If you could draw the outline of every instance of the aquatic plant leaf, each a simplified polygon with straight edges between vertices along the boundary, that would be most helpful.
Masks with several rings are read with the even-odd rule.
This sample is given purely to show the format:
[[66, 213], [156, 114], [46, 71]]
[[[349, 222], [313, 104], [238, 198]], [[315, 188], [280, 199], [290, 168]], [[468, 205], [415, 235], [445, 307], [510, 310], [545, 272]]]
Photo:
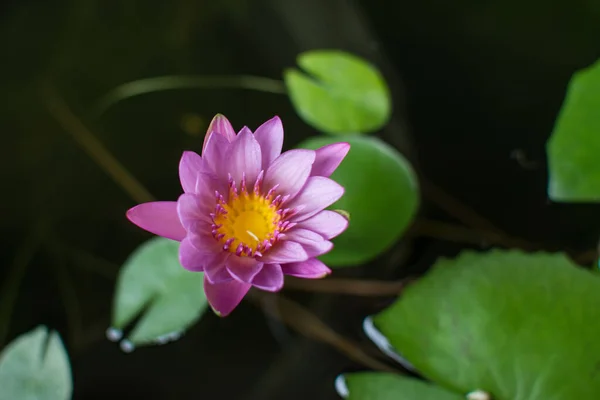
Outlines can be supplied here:
[[389, 91], [383, 78], [376, 68], [364, 60], [354, 55], [336, 50], [316, 50], [300, 54], [297, 60], [299, 66], [306, 74], [296, 69], [289, 69], [284, 72], [284, 79], [291, 101], [297, 112], [303, 120], [320, 131], [331, 134], [351, 134], [371, 132], [381, 128], [388, 121], [391, 111], [391, 103]]
[[178, 251], [179, 243], [165, 238], [156, 237], [149, 240], [136, 249], [126, 261], [120, 272], [117, 283], [113, 309], [113, 327], [121, 330], [142, 312], [141, 318], [127, 339], [135, 345], [157, 343], [162, 343], [167, 339], [176, 337], [200, 319], [208, 304], [203, 289], [203, 273], [188, 271], [179, 264]]
[[600, 149], [600, 61], [595, 64], [574, 74], [569, 84], [566, 96], [556, 122], [553, 133], [547, 144], [549, 171], [549, 179], [548, 194], [551, 199], [558, 202], [600, 202], [600, 163], [599, 159]]
[[48, 332], [45, 326], [39, 326], [33, 330], [18, 337], [5, 348], [0, 355], [0, 400], [70, 400], [72, 392], [72, 380], [69, 359], [58, 333], [54, 332]]
[[464, 252], [455, 259], [440, 259], [425, 277], [405, 289], [400, 299], [390, 307], [374, 317], [374, 323], [399, 353], [409, 361], [423, 376], [440, 385], [460, 393], [482, 390], [490, 394], [493, 399], [563, 400], [600, 398], [600, 312], [600, 276], [576, 266], [563, 254], [531, 253], [495, 250], [486, 253]]
[[465, 400], [464, 396], [449, 391], [420, 380], [395, 374], [376, 372], [362, 372], [343, 375], [343, 388], [338, 388], [338, 393], [343, 397], [349, 400]]
[[[365, 136], [348, 136], [343, 139], [352, 145], [349, 153], [331, 177], [345, 188], [345, 195], [329, 208], [345, 210], [351, 217], [348, 229], [338, 237], [333, 239], [334, 247], [332, 251], [320, 257], [322, 261], [331, 266], [352, 266], [361, 264], [372, 259], [388, 249], [400, 238], [414, 218], [419, 204], [419, 190], [416, 176], [410, 164], [401, 154], [378, 138]], [[298, 147], [314, 149], [339, 141], [339, 139], [328, 137], [315, 137], [302, 142]]]

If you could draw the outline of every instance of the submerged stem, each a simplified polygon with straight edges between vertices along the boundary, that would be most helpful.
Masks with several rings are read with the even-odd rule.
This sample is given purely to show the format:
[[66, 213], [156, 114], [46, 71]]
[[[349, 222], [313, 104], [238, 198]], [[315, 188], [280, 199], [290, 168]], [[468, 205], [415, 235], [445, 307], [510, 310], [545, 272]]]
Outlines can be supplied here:
[[260, 302], [261, 299], [274, 297], [278, 308], [262, 308], [267, 314], [276, 319], [308, 338], [328, 344], [352, 360], [358, 362], [367, 367], [374, 370], [395, 373], [400, 372], [368, 354], [356, 343], [344, 337], [329, 327], [315, 315], [301, 305], [290, 300], [280, 295], [256, 290], [249, 291], [249, 298], [255, 302]]
[[458, 243], [464, 243], [482, 246], [490, 245], [501, 246], [508, 248], [518, 248], [529, 251], [542, 249], [545, 247], [540, 244], [534, 243], [496, 231], [484, 230], [469, 228], [454, 224], [422, 218], [417, 220], [412, 229], [411, 233], [418, 236], [425, 236]]
[[302, 291], [363, 296], [383, 297], [390, 296], [397, 296], [402, 290], [406, 284], [406, 281], [388, 281], [366, 280], [335, 278], [328, 278], [320, 280], [310, 280], [291, 277], [286, 277], [285, 288]]
[[244, 89], [276, 94], [285, 94], [286, 90], [283, 82], [278, 80], [261, 77], [244, 75], [232, 76], [197, 76], [171, 75], [137, 80], [126, 83], [116, 87], [101, 98], [92, 109], [91, 118], [99, 118], [108, 111], [108, 109], [117, 103], [129, 98], [145, 94], [170, 90], [195, 89]]
[[152, 201], [153, 197], [149, 192], [113, 155], [95, 136], [72, 111], [65, 102], [63, 98], [52, 88], [48, 87], [45, 91], [45, 99], [47, 108], [50, 113], [64, 129], [77, 143], [88, 156], [101, 168], [138, 203]]

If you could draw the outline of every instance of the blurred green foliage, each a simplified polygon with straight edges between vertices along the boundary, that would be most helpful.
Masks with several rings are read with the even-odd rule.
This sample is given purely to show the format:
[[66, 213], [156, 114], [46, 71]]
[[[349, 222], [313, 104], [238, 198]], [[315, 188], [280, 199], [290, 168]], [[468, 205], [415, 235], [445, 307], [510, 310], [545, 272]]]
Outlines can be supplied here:
[[35, 329], [18, 337], [5, 348], [0, 355], [0, 400], [70, 400], [72, 392], [72, 380], [69, 359], [57, 332], [47, 332], [46, 327], [40, 326]]
[[298, 55], [298, 64], [305, 74], [296, 69], [285, 70], [284, 77], [289, 95], [298, 113], [305, 121], [323, 132], [333, 134], [347, 134], [372, 132], [383, 127], [390, 117], [391, 105], [389, 90], [385, 81], [377, 69], [365, 60], [351, 54], [337, 50], [313, 50]]
[[362, 372], [342, 375], [349, 394], [343, 398], [350, 400], [463, 400], [466, 398], [462, 394], [458, 394], [417, 379], [390, 373], [372, 372]]
[[358, 136], [346, 136], [342, 138], [336, 137], [315, 137], [302, 142], [299, 146], [304, 148], [315, 149], [334, 142], [345, 141], [350, 142], [351, 148], [345, 159], [331, 177], [345, 187], [345, 194], [339, 201], [332, 205], [331, 209], [340, 209], [350, 213], [350, 223], [348, 229], [341, 235], [333, 240], [334, 246], [332, 251], [320, 257], [329, 266], [355, 266], [368, 262], [388, 249], [399, 240], [414, 218], [418, 209], [420, 197], [418, 183], [415, 172], [409, 162], [396, 150], [378, 138]]
[[597, 371], [600, 354], [600, 325], [596, 324], [600, 299], [600, 277], [575, 265], [564, 254], [534, 253], [529, 254], [519, 251], [492, 250], [484, 253], [464, 252], [454, 259], [440, 259], [425, 277], [406, 288], [401, 297], [390, 307], [374, 317], [375, 324], [389, 340], [392, 346], [425, 377], [442, 386], [464, 394], [481, 388], [499, 399], [527, 398], [531, 400], [560, 399], [594, 399], [600, 391], [600, 376]]
[[549, 171], [549, 182], [548, 195], [553, 201], [568, 202], [600, 202], [600, 164], [599, 160], [600, 150], [600, 60], [593, 65], [576, 73], [571, 80], [562, 108], [558, 116], [553, 133], [547, 144]]
[[[155, 343], [163, 344], [173, 339], [179, 338], [189, 327], [198, 321], [208, 306], [203, 287], [203, 273], [189, 271], [180, 266], [178, 254], [179, 243], [165, 238], [156, 237], [143, 244], [134, 251], [122, 267], [117, 281], [112, 320], [113, 327], [121, 331], [135, 319], [140, 318], [126, 339], [133, 345], [145, 345]], [[125, 342], [126, 351], [130, 345]]]

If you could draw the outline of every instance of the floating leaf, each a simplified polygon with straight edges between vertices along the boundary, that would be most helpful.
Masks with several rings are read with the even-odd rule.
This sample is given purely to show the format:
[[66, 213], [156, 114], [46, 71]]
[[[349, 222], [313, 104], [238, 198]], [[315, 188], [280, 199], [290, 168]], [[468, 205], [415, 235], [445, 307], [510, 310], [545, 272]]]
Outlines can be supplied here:
[[68, 356], [58, 334], [54, 332], [48, 333], [46, 327], [40, 326], [35, 329], [18, 337], [6, 347], [0, 355], [0, 400], [67, 400], [71, 398], [72, 388], [71, 371]]
[[[178, 333], [185, 330], [197, 321], [208, 307], [203, 288], [203, 273], [186, 271], [179, 263], [178, 253], [179, 243], [168, 239], [156, 237], [139, 246], [124, 264], [118, 279], [113, 314], [113, 327], [121, 330], [142, 312], [144, 313], [127, 340], [134, 344], [162, 343], [169, 339], [178, 338]], [[129, 349], [129, 345], [126, 341], [125, 349]], [[116, 340], [119, 335], [113, 335]]]
[[[338, 389], [339, 394], [343, 397], [349, 400], [464, 400], [464, 396], [451, 392], [447, 390], [416, 379], [389, 373], [369, 372], [344, 374], [345, 387]], [[345, 388], [346, 393], [343, 392]]]
[[517, 251], [495, 251], [484, 253], [465, 252], [453, 260], [441, 259], [424, 278], [407, 288], [397, 302], [374, 318], [376, 325], [396, 349], [421, 373], [433, 382], [461, 393], [484, 389], [496, 400], [564, 400], [600, 398], [600, 305], [600, 277], [571, 263], [564, 255], [543, 253], [527, 254]]
[[[419, 204], [419, 196], [417, 179], [408, 161], [393, 148], [375, 137], [351, 136], [343, 139], [351, 144], [351, 149], [346, 158], [331, 177], [345, 187], [345, 195], [330, 208], [345, 210], [351, 217], [349, 227], [343, 234], [333, 240], [335, 246], [331, 252], [320, 258], [330, 266], [346, 266], [357, 265], [366, 262], [380, 254], [396, 242], [405, 231], [415, 215]], [[314, 149], [339, 141], [334, 138], [320, 137], [310, 139], [300, 144], [300, 147]]]
[[600, 60], [595, 65], [575, 73], [569, 84], [566, 96], [554, 128], [552, 135], [547, 144], [549, 171], [549, 180], [548, 195], [552, 200], [562, 202], [600, 202], [600, 161], [598, 156], [600, 152]]
[[391, 104], [389, 92], [386, 83], [377, 69], [359, 57], [340, 51], [315, 50], [303, 53], [298, 57], [297, 63], [307, 74], [294, 69], [284, 71], [284, 80], [293, 105], [300, 116], [309, 124], [321, 131], [332, 134], [364, 133], [378, 130], [388, 121], [391, 111]]

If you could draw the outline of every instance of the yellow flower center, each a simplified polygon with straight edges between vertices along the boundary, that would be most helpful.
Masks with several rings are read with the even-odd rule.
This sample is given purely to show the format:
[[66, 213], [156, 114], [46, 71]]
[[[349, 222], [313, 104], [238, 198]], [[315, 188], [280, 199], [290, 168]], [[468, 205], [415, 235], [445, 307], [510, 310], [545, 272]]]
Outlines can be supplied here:
[[223, 244], [223, 249], [236, 254], [237, 256], [260, 257], [276, 243], [284, 232], [297, 224], [289, 220], [298, 210], [280, 207], [288, 200], [289, 195], [276, 195], [277, 184], [265, 193], [262, 191], [263, 171], [261, 171], [252, 188], [249, 192], [244, 174], [243, 174], [239, 189], [233, 179], [229, 176], [229, 193], [227, 201], [217, 190], [215, 212], [211, 214], [212, 220], [212, 234], [216, 240]]
[[283, 210], [279, 208], [284, 199], [280, 196], [274, 196], [275, 187], [265, 195], [261, 194], [260, 186], [262, 179], [262, 173], [256, 183], [253, 191], [247, 192], [245, 180], [243, 180], [239, 193], [234, 182], [230, 181], [228, 202], [217, 192], [217, 205], [213, 217], [212, 233], [215, 238], [223, 244], [223, 249], [241, 256], [255, 257], [259, 256], [276, 242], [280, 234], [291, 224], [283, 219], [290, 213], [288, 209]]
[[276, 212], [276, 208], [271, 206], [270, 202], [263, 197], [252, 194], [243, 194], [234, 198], [222, 207], [226, 212], [226, 214], [222, 213], [215, 218], [215, 223], [223, 226], [217, 230], [225, 235], [222, 241], [233, 240], [230, 246], [233, 252], [237, 248], [240, 243], [246, 245], [251, 248], [255, 248], [259, 244], [271, 238], [274, 234], [280, 218]]

